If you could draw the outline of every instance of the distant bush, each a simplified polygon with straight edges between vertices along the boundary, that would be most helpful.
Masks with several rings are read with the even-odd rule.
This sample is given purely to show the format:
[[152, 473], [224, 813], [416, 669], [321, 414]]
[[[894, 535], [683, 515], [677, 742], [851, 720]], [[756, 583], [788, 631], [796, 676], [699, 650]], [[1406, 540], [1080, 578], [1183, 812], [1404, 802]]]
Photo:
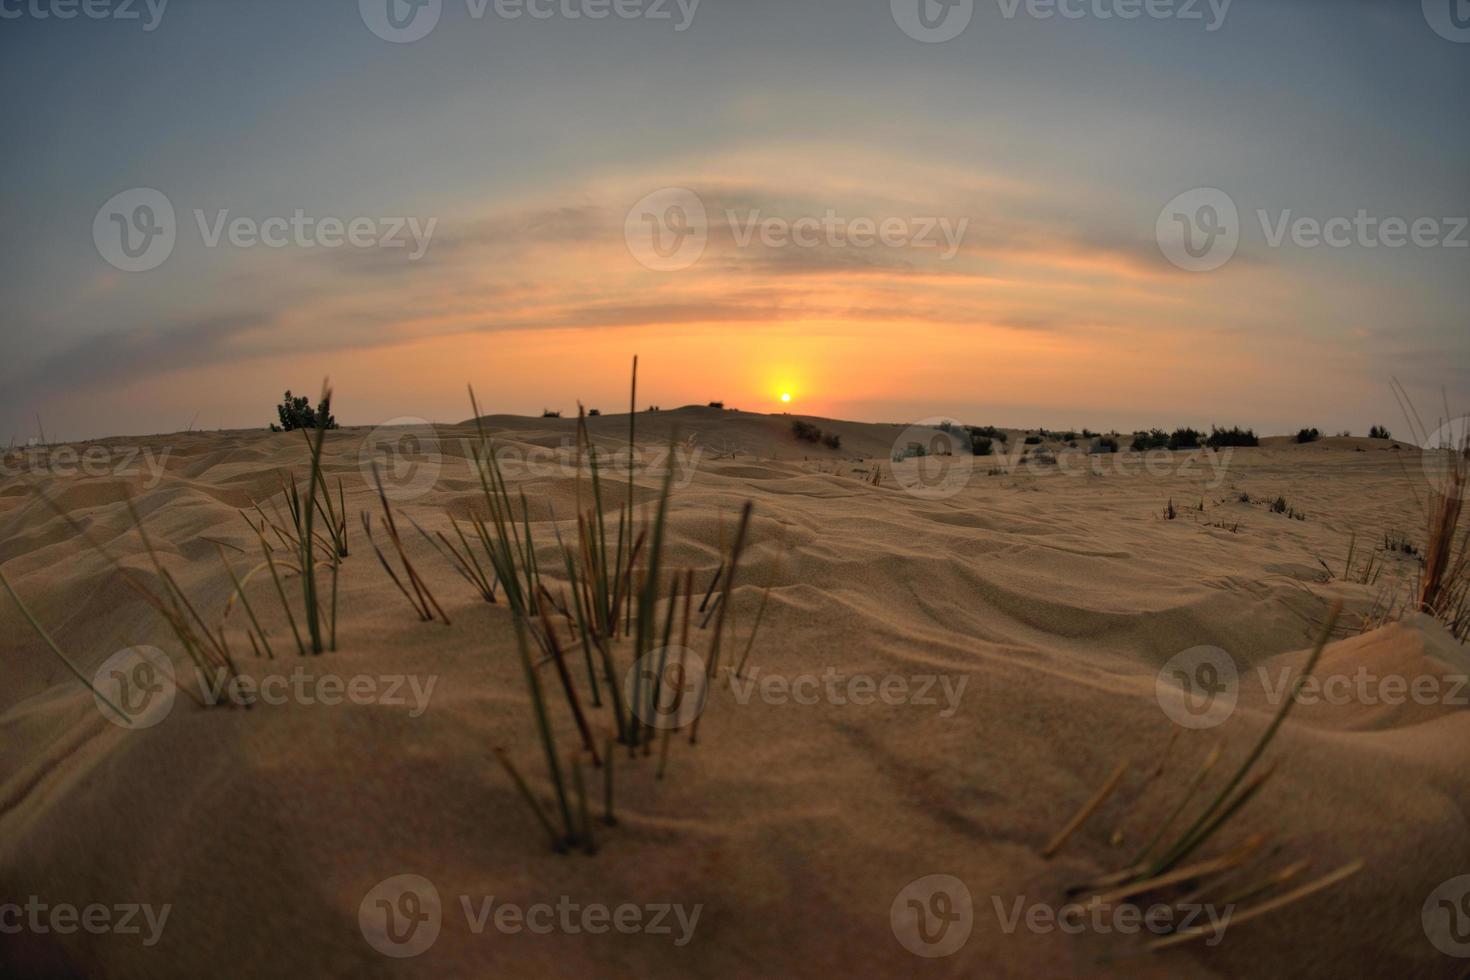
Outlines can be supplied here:
[[1392, 438], [1388, 428], [1381, 426], [1375, 425], [1370, 428], [1369, 437], [1375, 439], [1382, 439], [1387, 440]]
[[1296, 434], [1295, 441], [1299, 444], [1310, 443], [1316, 441], [1320, 438], [1320, 434], [1319, 430], [1315, 428], [1303, 428]]
[[1198, 448], [1203, 434], [1191, 428], [1180, 428], [1171, 433], [1168, 439], [1167, 448], [1173, 450], [1177, 449]]
[[973, 455], [978, 456], [987, 456], [992, 454], [993, 450], [993, 440], [987, 437], [971, 435], [971, 447]]
[[1039, 445], [1042, 441], [1042, 437], [1038, 435], [1025, 436], [1024, 443], [1027, 445]]
[[724, 405], [723, 401], [710, 401], [707, 407], [717, 409], [723, 410], [725, 406]]
[[1206, 442], [1210, 448], [1233, 447], [1255, 447], [1259, 445], [1259, 440], [1253, 430], [1233, 427], [1227, 430], [1212, 426], [1211, 433]]
[[597, 417], [601, 415], [600, 410], [596, 408], [592, 408], [587, 411], [587, 417]]
[[1001, 442], [1007, 442], [1009, 437], [1007, 433], [993, 426], [970, 427], [971, 438], [982, 437], [986, 437]]
[[1154, 449], [1166, 448], [1169, 444], [1170, 436], [1161, 429], [1153, 429], [1148, 431], [1139, 431], [1134, 433], [1134, 437], [1130, 446], [1131, 451], [1144, 452]]
[[840, 449], [840, 435], [829, 433], [822, 436], [822, 443], [831, 449], [835, 450]]
[[294, 397], [288, 389], [284, 394], [283, 402], [277, 406], [279, 425], [271, 423], [271, 431], [292, 431], [298, 429], [315, 429], [319, 427], [327, 429], [335, 429], [339, 427], [335, 419], [330, 413], [325, 402], [313, 410], [306, 396]]
[[1096, 448], [1095, 452], [1102, 453], [1115, 453], [1119, 451], [1119, 444], [1118, 439], [1112, 436], [1105, 436], [1097, 439]]
[[1085, 439], [1091, 439], [1096, 438], [1099, 434], [1091, 431], [1085, 427], [1081, 432], [1081, 437]]
[[542, 418], [561, 418], [561, 412], [556, 410], [544, 409], [543, 411]]
[[821, 440], [822, 434], [820, 429], [811, 423], [801, 419], [793, 418], [791, 422], [792, 432], [799, 440], [812, 443], [817, 443]]

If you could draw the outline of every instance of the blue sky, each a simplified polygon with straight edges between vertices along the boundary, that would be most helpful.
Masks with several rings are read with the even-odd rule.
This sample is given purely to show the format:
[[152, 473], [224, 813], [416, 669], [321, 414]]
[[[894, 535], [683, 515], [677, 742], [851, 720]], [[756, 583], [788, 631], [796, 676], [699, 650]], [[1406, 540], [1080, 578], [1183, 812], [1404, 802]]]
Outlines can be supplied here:
[[[508, 19], [450, 0], [427, 37], [401, 45], [374, 36], [355, 2], [168, 3], [152, 31], [140, 20], [37, 17], [53, 0], [1, 0], [0, 56], [6, 165], [0, 233], [7, 355], [0, 370], [0, 439], [33, 435], [35, 414], [66, 438], [206, 427], [263, 426], [281, 389], [305, 390], [332, 373], [344, 423], [372, 424], [394, 416], [461, 419], [463, 382], [472, 381], [505, 412], [617, 398], [630, 354], [642, 354], [652, 395], [666, 405], [717, 397], [764, 411], [777, 388], [798, 388], [805, 412], [894, 421], [946, 413], [998, 424], [1112, 427], [1240, 422], [1275, 431], [1399, 422], [1387, 381], [1397, 375], [1424, 406], [1470, 409], [1470, 248], [1271, 245], [1258, 217], [1434, 219], [1441, 239], [1470, 211], [1470, 46], [1436, 34], [1419, 3], [1233, 1], [1214, 31], [1205, 19], [1098, 17], [1128, 0], [1088, 0], [1078, 18], [1005, 15], [1010, 0], [976, 0], [970, 25], [942, 44], [906, 36], [887, 0], [705, 0], [668, 18], [567, 18], [588, 0], [558, 0], [551, 17]], [[967, 222], [963, 250], [951, 260], [915, 249], [741, 245], [730, 238], [733, 215], [822, 216]], [[435, 222], [421, 259], [407, 249], [207, 246], [194, 212], [263, 221], [299, 210], [314, 219]], [[690, 188], [710, 211], [710, 246], [689, 269], [653, 272], [631, 260], [622, 228], [633, 203], [662, 187]], [[1185, 272], [1161, 255], [1154, 228], [1167, 201], [1195, 188], [1220, 188], [1239, 209], [1239, 246], [1222, 269]], [[158, 268], [128, 273], [111, 266], [93, 240], [94, 217], [113, 194], [138, 187], [160, 190], [176, 210], [177, 245]]]

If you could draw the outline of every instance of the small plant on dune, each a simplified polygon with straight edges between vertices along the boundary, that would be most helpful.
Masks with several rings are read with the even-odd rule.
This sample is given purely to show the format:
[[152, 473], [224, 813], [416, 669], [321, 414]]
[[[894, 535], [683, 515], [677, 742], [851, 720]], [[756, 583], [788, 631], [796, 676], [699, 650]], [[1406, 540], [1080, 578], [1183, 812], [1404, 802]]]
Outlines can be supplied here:
[[1031, 435], [1024, 438], [1024, 444], [1030, 446], [1042, 444], [1042, 436], [1038, 435]]
[[1096, 439], [1094, 452], [1105, 454], [1117, 453], [1119, 450], [1119, 443], [1118, 439], [1112, 436], [1104, 436]]
[[283, 402], [277, 408], [279, 424], [272, 423], [271, 430], [276, 432], [320, 428], [333, 429], [338, 428], [338, 424], [330, 412], [330, 406], [324, 402], [313, 410], [306, 396], [293, 397], [292, 392], [288, 389], [284, 394]]
[[[1161, 901], [1172, 904], [1196, 904], [1206, 899], [1216, 906], [1232, 908], [1228, 921], [1231, 929], [1327, 889], [1361, 870], [1365, 862], [1357, 859], [1295, 888], [1281, 890], [1310, 866], [1310, 859], [1297, 860], [1273, 871], [1249, 864], [1253, 858], [1274, 856], [1281, 848], [1268, 847], [1266, 834], [1255, 834], [1211, 857], [1198, 856], [1261, 792], [1277, 770], [1276, 763], [1254, 772], [1276, 736], [1320, 658], [1342, 608], [1335, 603], [1305, 663], [1269, 724], [1237, 767], [1182, 831], [1171, 832], [1175, 824], [1190, 811], [1197, 795], [1223, 757], [1223, 743], [1217, 743], [1193, 774], [1176, 803], [1166, 806], [1164, 815], [1139, 849], [1121, 870], [1066, 889], [1068, 899], [1091, 893], [1089, 902], [1104, 906], [1126, 903], [1142, 909]], [[1100, 810], [1124, 782], [1131, 764], [1124, 760], [1041, 852], [1043, 857], [1052, 858]], [[1149, 953], [1218, 934], [1224, 923], [1184, 926], [1147, 944]], [[1139, 792], [1146, 793], [1164, 771], [1162, 757]], [[1250, 899], [1254, 904], [1236, 908]]]
[[840, 449], [841, 443], [840, 438], [837, 434], [827, 433], [822, 436], [822, 444], [831, 449], [835, 450]]
[[561, 418], [561, 413], [559, 410], [543, 409], [542, 418], [551, 419], [557, 419]]
[[1172, 499], [1169, 499], [1162, 515], [1166, 520], [1175, 520], [1177, 517], [1177, 510], [1174, 505]]
[[1303, 428], [1295, 435], [1295, 442], [1299, 444], [1304, 444], [1317, 441], [1321, 436], [1319, 430], [1314, 427], [1312, 428]]
[[599, 417], [601, 414], [600, 410], [596, 408], [591, 408], [593, 409], [588, 409], [586, 413], [588, 417]]
[[[672, 725], [654, 726], [653, 718], [666, 718], [669, 700], [678, 701], [689, 679], [684, 658], [695, 630], [711, 629], [700, 687], [715, 678], [750, 526], [751, 505], [746, 502], [730, 549], [724, 549], [696, 612], [695, 570], [668, 569], [668, 521], [674, 471], [669, 466], [648, 514], [634, 512], [634, 471], [629, 468], [626, 500], [616, 507], [616, 526], [609, 518], [597, 445], [592, 442], [583, 413], [577, 423], [577, 525], [575, 539], [566, 542], [554, 524], [555, 569], [566, 581], [554, 586], [542, 572], [525, 495], [513, 495], [500, 472], [494, 450], [482, 429], [472, 453], [488, 514], [484, 544], [514, 620], [518, 649], [534, 709], [536, 726], [554, 797], [554, 808], [548, 812], [503, 748], [494, 751], [554, 849], [564, 853], [578, 847], [590, 853], [596, 851], [582, 758], [604, 770], [604, 824], [614, 826], [612, 773], [616, 746], [623, 746], [631, 759], [651, 756], [661, 734], [657, 779], [666, 772]], [[582, 747], [566, 757], [557, 747], [552, 708], [553, 691], [561, 691]], [[616, 733], [600, 745], [592, 730], [592, 712], [607, 706]], [[567, 657], [579, 647], [590, 706], [585, 704]], [[636, 423], [630, 410], [629, 460], [636, 444]], [[544, 685], [539, 674], [548, 666], [555, 670], [555, 681]], [[761, 619], [758, 610], [746, 647], [748, 655]], [[630, 405], [636, 404], [637, 361], [635, 357]], [[696, 713], [688, 730], [693, 744], [700, 715]], [[677, 655], [669, 657], [677, 623], [679, 627]], [[471, 391], [475, 418], [481, 416]]]
[[723, 401], [710, 401], [707, 406], [708, 408], [724, 410], [725, 406]]
[[973, 455], [978, 456], [988, 456], [992, 454], [993, 450], [993, 442], [991, 438], [985, 437], [977, 437], [972, 435], [971, 442], [971, 447]]
[[1252, 430], [1232, 426], [1229, 430], [1212, 426], [1211, 433], [1206, 442], [1207, 447], [1215, 449], [1229, 447], [1259, 447], [1259, 439]]
[[981, 426], [968, 428], [972, 438], [984, 437], [989, 438], [1002, 443], [1008, 442], [1008, 433], [994, 426]]
[[1375, 425], [1370, 428], [1369, 434], [1369, 438], [1387, 440], [1392, 438], [1388, 428], [1381, 426]]

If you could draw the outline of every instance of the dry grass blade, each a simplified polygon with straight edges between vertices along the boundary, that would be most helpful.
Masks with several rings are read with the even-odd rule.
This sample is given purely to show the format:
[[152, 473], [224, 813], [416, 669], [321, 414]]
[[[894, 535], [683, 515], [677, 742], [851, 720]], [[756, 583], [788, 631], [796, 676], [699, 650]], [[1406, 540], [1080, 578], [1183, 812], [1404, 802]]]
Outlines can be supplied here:
[[1047, 845], [1041, 852], [1042, 857], [1049, 859], [1054, 856], [1086, 821], [1101, 807], [1117, 788], [1129, 767], [1129, 762], [1125, 760], [1120, 763], [1109, 778]]
[[1361, 870], [1366, 863], [1361, 858], [1314, 881], [1238, 914], [1232, 915], [1226, 923], [1204, 925], [1180, 931], [1171, 936], [1150, 943], [1147, 948], [1151, 953], [1197, 939], [1213, 937], [1223, 928], [1236, 926], [1271, 912], [1330, 887]]
[[7, 578], [0, 571], [0, 583], [28, 622], [52, 652], [67, 668], [98, 700], [112, 710], [126, 726], [131, 727], [132, 722], [128, 715], [107, 699], [61, 650], [52, 637], [34, 616], [16, 592]]

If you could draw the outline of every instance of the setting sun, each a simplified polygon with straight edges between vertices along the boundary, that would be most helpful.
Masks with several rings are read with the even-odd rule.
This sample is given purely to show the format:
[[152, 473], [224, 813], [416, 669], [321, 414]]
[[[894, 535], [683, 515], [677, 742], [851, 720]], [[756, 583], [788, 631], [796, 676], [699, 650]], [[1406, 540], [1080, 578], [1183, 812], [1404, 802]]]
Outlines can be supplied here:
[[784, 403], [789, 403], [792, 399], [792, 395], [788, 392], [783, 392], [780, 396], [780, 400]]

